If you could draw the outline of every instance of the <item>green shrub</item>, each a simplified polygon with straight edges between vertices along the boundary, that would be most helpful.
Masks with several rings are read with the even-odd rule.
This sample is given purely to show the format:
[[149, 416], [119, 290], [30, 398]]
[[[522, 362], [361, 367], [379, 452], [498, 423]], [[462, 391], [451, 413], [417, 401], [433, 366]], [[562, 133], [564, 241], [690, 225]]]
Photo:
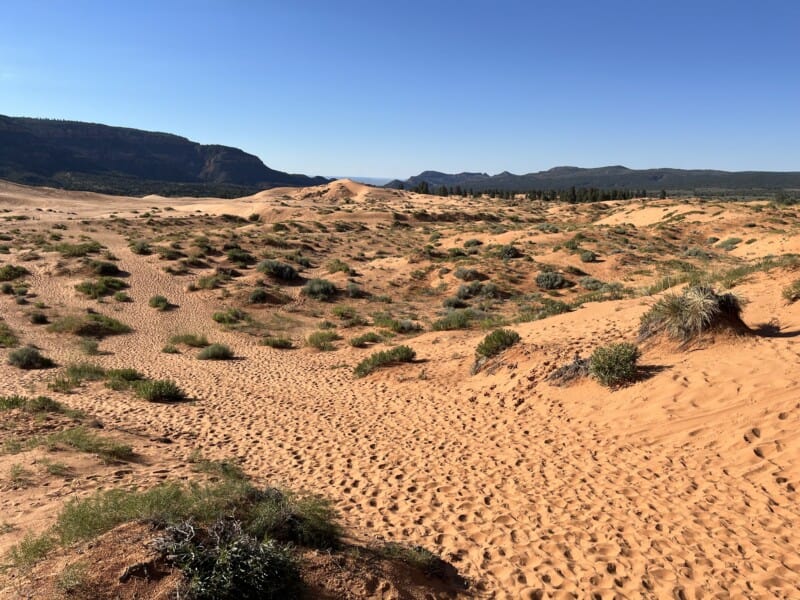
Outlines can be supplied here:
[[588, 250], [581, 251], [579, 256], [581, 261], [585, 263], [591, 263], [596, 262], [597, 256], [592, 250]]
[[24, 267], [8, 264], [0, 267], [0, 282], [9, 282], [30, 274], [29, 271]]
[[233, 325], [247, 319], [248, 317], [247, 313], [239, 309], [234, 308], [230, 308], [225, 311], [215, 312], [212, 316], [213, 320], [220, 324], [229, 325]]
[[738, 244], [742, 242], [742, 239], [737, 237], [732, 237], [718, 243], [716, 247], [721, 248], [727, 251], [730, 251], [736, 248]]
[[589, 360], [589, 372], [603, 385], [610, 387], [616, 387], [635, 380], [639, 355], [638, 347], [629, 343], [618, 343], [596, 349]]
[[8, 364], [24, 370], [29, 370], [46, 369], [55, 366], [54, 362], [40, 353], [38, 349], [28, 346], [11, 351], [8, 356]]
[[337, 289], [334, 284], [327, 280], [318, 278], [309, 280], [303, 287], [302, 291], [303, 294], [314, 299], [322, 301], [329, 301], [334, 298], [337, 292]]
[[104, 261], [94, 260], [89, 263], [91, 271], [98, 276], [118, 276], [121, 272], [117, 265], [112, 262]]
[[783, 289], [782, 294], [783, 298], [789, 303], [793, 303], [798, 300], [800, 300], [800, 279], [797, 279]]
[[322, 351], [329, 351], [334, 349], [332, 342], [342, 338], [336, 332], [328, 330], [324, 331], [315, 331], [306, 338], [306, 343], [310, 346]]
[[679, 294], [667, 293], [652, 306], [648, 312], [643, 315], [640, 322], [639, 335], [641, 341], [663, 332], [672, 338], [687, 342], [703, 333], [710, 330], [726, 328], [736, 331], [748, 330], [741, 319], [742, 301], [732, 293], [717, 293], [707, 286], [689, 286]]
[[189, 333], [187, 333], [173, 335], [169, 340], [171, 344], [180, 344], [196, 348], [202, 348], [208, 346], [209, 343], [205, 335], [201, 335]]
[[165, 311], [171, 308], [172, 304], [168, 300], [167, 298], [161, 295], [157, 295], [152, 297], [151, 297], [148, 303], [150, 307], [161, 311]]
[[12, 329], [0, 318], [0, 348], [11, 348], [16, 347], [19, 343], [19, 339]]
[[143, 240], [139, 240], [131, 243], [130, 248], [133, 253], [139, 255], [149, 255], [153, 252], [152, 248], [149, 243]]
[[257, 269], [258, 271], [276, 279], [279, 279], [285, 281], [294, 281], [298, 279], [299, 275], [296, 269], [292, 265], [275, 260], [269, 259], [263, 261], [258, 264]]
[[487, 335], [479, 344], [476, 349], [477, 355], [481, 357], [492, 357], [498, 354], [517, 343], [520, 339], [520, 335], [511, 330], [503, 329], [498, 329]]
[[167, 344], [162, 347], [162, 353], [171, 354], [180, 354], [180, 350], [175, 346], [170, 344]]
[[29, 315], [29, 319], [31, 323], [37, 325], [42, 325], [50, 323], [47, 315], [42, 312], [37, 311], [33, 312]]
[[127, 302], [131, 302], [132, 300], [131, 298], [126, 292], [122, 291], [118, 291], [113, 295], [114, 301], [122, 303]]
[[240, 248], [233, 248], [228, 250], [226, 254], [228, 260], [241, 268], [244, 268], [251, 264], [255, 263], [256, 261], [255, 257], [250, 253]]
[[564, 287], [568, 284], [566, 280], [561, 274], [550, 271], [546, 271], [538, 274], [536, 278], [536, 282], [537, 286], [543, 289], [550, 290], [559, 289]]
[[75, 288], [77, 291], [86, 295], [93, 299], [111, 295], [115, 292], [127, 288], [128, 284], [124, 281], [118, 278], [112, 277], [101, 277], [95, 280], [86, 280], [76, 285]]
[[401, 363], [405, 363], [413, 361], [416, 355], [415, 351], [409, 347], [404, 345], [397, 346], [389, 350], [381, 351], [373, 354], [359, 363], [354, 370], [355, 377], [363, 377], [371, 373], [378, 368]]
[[102, 245], [98, 242], [93, 240], [76, 244], [66, 243], [61, 243], [52, 247], [52, 250], [59, 252], [64, 258], [73, 258], [82, 257], [99, 252], [102, 248]]
[[338, 272], [343, 272], [349, 275], [352, 271], [351, 268], [348, 264], [344, 262], [339, 259], [333, 259], [327, 263], [327, 268], [328, 272], [332, 274]]
[[443, 317], [432, 324], [432, 329], [435, 331], [456, 330], [469, 328], [473, 322], [477, 317], [477, 313], [471, 308], [453, 310], [449, 312]]
[[198, 354], [197, 358], [201, 360], [229, 360], [234, 358], [234, 353], [229, 347], [223, 344], [216, 343], [210, 345], [202, 350]]
[[248, 299], [249, 303], [254, 304], [262, 304], [267, 303], [269, 299], [269, 295], [266, 289], [262, 288], [257, 288], [251, 292]]
[[131, 460], [135, 455], [131, 446], [119, 443], [109, 438], [101, 436], [82, 426], [69, 429], [64, 429], [48, 436], [47, 444], [51, 446], [61, 444], [82, 452], [97, 455], [106, 462], [125, 461]]
[[89, 356], [96, 356], [100, 354], [99, 344], [96, 340], [89, 338], [80, 338], [77, 345], [81, 352]]
[[180, 389], [176, 383], [170, 380], [147, 380], [137, 383], [134, 387], [137, 395], [142, 398], [150, 402], [170, 403], [183, 401], [187, 399], [185, 393]]
[[101, 339], [108, 336], [119, 335], [129, 333], [133, 330], [129, 326], [115, 319], [96, 313], [90, 313], [83, 315], [75, 315], [63, 317], [53, 322], [47, 329], [57, 333], [69, 333], [83, 337], [88, 337]]
[[276, 336], [267, 336], [262, 339], [261, 344], [276, 349], [289, 349], [293, 348], [293, 344], [292, 340], [284, 337]]
[[383, 338], [379, 333], [373, 332], [367, 332], [367, 333], [354, 337], [349, 340], [349, 344], [354, 347], [363, 348], [369, 344], [373, 344], [381, 342]]

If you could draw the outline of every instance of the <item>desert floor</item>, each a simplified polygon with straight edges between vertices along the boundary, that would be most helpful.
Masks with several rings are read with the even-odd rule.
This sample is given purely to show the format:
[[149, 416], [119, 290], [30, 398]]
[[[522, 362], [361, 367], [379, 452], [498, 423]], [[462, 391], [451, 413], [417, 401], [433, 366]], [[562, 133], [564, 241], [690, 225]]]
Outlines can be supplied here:
[[[5, 552], [27, 533], [47, 528], [65, 499], [102, 489], [193, 477], [190, 456], [236, 460], [252, 477], [330, 496], [352, 534], [418, 544], [439, 554], [471, 581], [475, 597], [656, 598], [800, 597], [800, 571], [797, 489], [800, 484], [800, 337], [800, 303], [788, 304], [781, 290], [800, 276], [791, 260], [772, 266], [758, 261], [800, 251], [798, 210], [766, 204], [651, 200], [573, 206], [514, 200], [431, 197], [340, 182], [318, 188], [272, 190], [237, 200], [110, 197], [1, 184], [0, 232], [8, 249], [0, 263], [26, 267], [27, 303], [17, 304], [14, 294], [0, 295], [0, 316], [24, 344], [34, 344], [60, 367], [27, 371], [6, 364], [7, 349], [0, 349], [0, 395], [46, 395], [97, 417], [109, 434], [136, 441], [140, 459], [129, 464], [102, 464], [88, 455], [64, 453], [73, 474], [67, 478], [47, 474], [39, 467], [48, 450], [37, 448], [0, 454], [0, 552]], [[700, 273], [748, 300], [743, 316], [752, 336], [712, 335], [687, 348], [668, 341], [642, 346], [640, 379], [613, 391], [588, 378], [560, 388], [545, 379], [554, 369], [607, 343], [636, 340], [640, 317], [669, 284], [679, 285]], [[83, 360], [111, 368], [133, 367], [151, 378], [175, 380], [193, 401], [160, 405], [89, 382], [68, 394], [47, 389], [63, 367]], [[129, 324], [134, 332], [101, 340], [99, 356], [85, 357], [74, 337], [29, 322], [37, 301], [50, 322], [91, 309]], [[270, 280], [251, 264], [236, 265], [225, 252], [236, 247], [254, 256], [293, 263], [303, 278], [326, 277], [343, 292], [330, 303], [304, 297], [301, 285]], [[464, 299], [480, 315], [464, 329], [433, 330], [445, 300], [458, 292], [458, 268], [475, 270], [500, 291]], [[92, 277], [85, 260], [105, 258], [116, 258], [132, 302], [87, 298], [74, 285]], [[171, 336], [191, 331], [233, 348], [235, 361], [200, 361], [191, 347], [162, 353]], [[412, 346], [418, 359], [356, 378], [352, 367], [373, 352], [399, 344]], [[476, 345], [499, 324], [520, 334], [522, 341], [473, 372]], [[322, 352], [302, 342], [322, 324], [343, 338]], [[561, 273], [574, 286], [549, 292], [537, 288], [536, 275], [543, 270]], [[88, 257], [70, 257], [55, 246], [90, 239], [103, 248]], [[368, 349], [351, 347], [346, 340], [368, 331], [380, 332], [385, 340]], [[221, 325], [211, 315], [235, 307], [249, 315], [241, 324]], [[296, 347], [285, 351], [260, 344], [265, 334], [290, 338]], [[178, 251], [135, 254], [129, 243], [138, 240]], [[31, 474], [25, 485], [14, 485], [7, 475], [17, 465]], [[247, 297], [258, 286], [269, 292], [269, 303], [251, 304]], [[147, 302], [163, 294], [175, 307], [159, 312]], [[190, 291], [201, 278], [222, 273], [217, 285]], [[347, 283], [356, 283], [367, 297], [347, 298]], [[587, 290], [589, 277], [611, 286]], [[579, 260], [585, 249], [595, 252], [597, 261]], [[419, 323], [421, 331], [407, 331], [400, 322]], [[502, 256], [510, 245], [519, 250], [519, 257]]]

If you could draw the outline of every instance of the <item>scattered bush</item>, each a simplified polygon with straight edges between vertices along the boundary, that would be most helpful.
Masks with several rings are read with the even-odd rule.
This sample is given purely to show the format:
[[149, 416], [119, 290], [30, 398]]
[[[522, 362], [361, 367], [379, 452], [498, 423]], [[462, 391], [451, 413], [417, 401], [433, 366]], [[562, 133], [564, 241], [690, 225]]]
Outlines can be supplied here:
[[0, 267], [0, 282], [9, 282], [30, 274], [29, 271], [23, 267], [8, 264]]
[[113, 296], [114, 300], [121, 303], [130, 302], [132, 301], [131, 297], [127, 293], [123, 291], [117, 291]]
[[152, 248], [149, 243], [143, 240], [139, 240], [131, 243], [130, 248], [133, 253], [139, 255], [149, 255], [153, 252]]
[[449, 312], [443, 317], [432, 324], [433, 331], [439, 331], [463, 329], [469, 328], [474, 320], [477, 318], [477, 313], [470, 308], [453, 310]]
[[202, 350], [198, 354], [197, 358], [201, 360], [229, 360], [234, 358], [234, 353], [227, 345], [216, 343], [210, 345]]
[[618, 343], [596, 349], [589, 360], [589, 373], [603, 385], [610, 387], [616, 387], [635, 380], [639, 353], [638, 349], [634, 344], [626, 343]]
[[373, 332], [370, 332], [354, 337], [349, 340], [349, 344], [354, 347], [363, 348], [369, 344], [373, 344], [381, 342], [383, 338], [379, 333]]
[[8, 356], [8, 364], [24, 370], [31, 370], [46, 369], [55, 366], [54, 362], [40, 353], [38, 349], [28, 346], [11, 351]]
[[327, 263], [328, 272], [332, 274], [338, 272], [343, 272], [349, 275], [352, 271], [351, 268], [348, 264], [344, 262], [339, 259], [333, 259]]
[[35, 325], [43, 325], [49, 323], [49, 320], [46, 314], [37, 311], [30, 314], [29, 317], [30, 322]]
[[129, 333], [133, 330], [129, 326], [115, 319], [96, 313], [89, 313], [85, 315], [75, 315], [63, 317], [53, 322], [48, 329], [53, 332], [60, 333], [69, 333], [83, 337], [97, 338], [101, 339], [108, 336], [119, 335]]
[[687, 342], [707, 331], [726, 328], [738, 332], [748, 331], [741, 319], [742, 301], [731, 292], [719, 294], [709, 287], [703, 286], [691, 286], [686, 288], [679, 294], [667, 293], [651, 307], [649, 311], [643, 315], [640, 322], [639, 335], [640, 340], [645, 340], [662, 332], [675, 339]]
[[187, 399], [185, 393], [180, 389], [176, 383], [170, 380], [146, 380], [138, 383], [134, 388], [138, 396], [150, 402], [170, 403], [183, 401]]
[[258, 271], [276, 279], [279, 279], [285, 281], [294, 281], [298, 279], [299, 275], [296, 269], [291, 265], [272, 259], [260, 262], [257, 267]]
[[579, 256], [581, 261], [585, 263], [591, 263], [596, 262], [597, 256], [592, 250], [588, 250], [581, 251]]
[[0, 348], [11, 348], [16, 347], [19, 343], [19, 339], [12, 329], [0, 318]]
[[249, 303], [254, 304], [262, 304], [267, 303], [269, 299], [269, 295], [266, 289], [262, 288], [257, 288], [251, 292], [248, 299]]
[[329, 301], [333, 299], [337, 293], [337, 289], [334, 284], [327, 280], [318, 278], [309, 280], [303, 287], [302, 292], [303, 294], [314, 299], [322, 301]]
[[93, 240], [76, 244], [66, 243], [61, 243], [52, 247], [52, 250], [59, 252], [64, 258], [75, 258], [82, 257], [99, 252], [102, 248], [102, 245], [98, 242]]
[[334, 331], [327, 330], [325, 331], [318, 331], [314, 332], [307, 337], [306, 341], [308, 345], [322, 351], [329, 351], [334, 349], [332, 342], [342, 338]]
[[267, 336], [262, 339], [261, 343], [266, 346], [271, 347], [275, 349], [289, 349], [293, 348], [293, 344], [292, 340], [284, 337], [276, 336]]
[[800, 279], [797, 279], [789, 285], [783, 289], [782, 294], [783, 298], [789, 303], [793, 303], [800, 299]]
[[395, 364], [404, 363], [413, 361], [416, 355], [415, 351], [409, 347], [404, 345], [397, 346], [389, 350], [381, 351], [373, 354], [359, 363], [354, 370], [355, 377], [363, 377], [371, 373], [378, 368]]
[[158, 295], [151, 297], [148, 303], [150, 307], [161, 311], [165, 311], [171, 309], [172, 305], [167, 298], [161, 295]]
[[487, 358], [492, 357], [498, 354], [517, 343], [520, 339], [520, 335], [511, 330], [505, 329], [498, 329], [487, 335], [479, 344], [476, 349], [476, 353], [479, 357], [483, 357]]
[[94, 260], [89, 263], [91, 271], [96, 275], [101, 276], [118, 276], [121, 272], [117, 265], [111, 262]]
[[112, 277], [101, 277], [95, 280], [86, 280], [75, 286], [77, 291], [93, 299], [98, 299], [102, 297], [111, 295], [115, 292], [127, 288], [128, 284], [124, 281], [118, 278]]
[[566, 279], [560, 273], [549, 271], [538, 273], [536, 280], [537, 287], [547, 290], [553, 290], [562, 288], [567, 285]]
[[178, 334], [172, 336], [169, 340], [171, 344], [182, 344], [190, 347], [199, 348], [205, 347], [209, 345], [207, 338], [203, 335], [188, 333]]
[[218, 323], [226, 325], [233, 325], [247, 319], [248, 317], [247, 313], [239, 309], [234, 308], [230, 308], [225, 311], [217, 312], [213, 313], [212, 318]]

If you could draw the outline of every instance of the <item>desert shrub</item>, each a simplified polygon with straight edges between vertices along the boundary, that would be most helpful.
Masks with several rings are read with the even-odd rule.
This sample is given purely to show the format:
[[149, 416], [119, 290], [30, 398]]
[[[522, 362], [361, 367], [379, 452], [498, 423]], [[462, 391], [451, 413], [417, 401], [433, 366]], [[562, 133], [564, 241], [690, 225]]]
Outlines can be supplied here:
[[266, 346], [271, 347], [275, 349], [289, 349], [293, 348], [293, 344], [292, 340], [284, 337], [278, 336], [267, 336], [262, 339], [261, 343]]
[[415, 322], [409, 319], [394, 319], [387, 313], [375, 313], [373, 316], [373, 322], [375, 326], [387, 328], [394, 332], [400, 334], [407, 334], [416, 332], [421, 330], [422, 326]]
[[37, 311], [30, 314], [29, 319], [32, 324], [39, 325], [48, 324], [49, 320], [46, 314]]
[[334, 349], [332, 342], [342, 338], [336, 332], [328, 330], [324, 331], [316, 331], [310, 334], [306, 339], [306, 343], [310, 346], [322, 351], [329, 351]]
[[432, 323], [432, 330], [438, 331], [464, 329], [468, 328], [477, 317], [477, 313], [470, 308], [453, 310], [449, 312], [443, 317]]
[[14, 293], [14, 288], [12, 284], [8, 282], [6, 282], [1, 285], [0, 286], [0, 290], [3, 294], [10, 295]]
[[706, 331], [716, 329], [727, 328], [737, 331], [745, 331], [746, 327], [741, 319], [742, 300], [732, 293], [717, 294], [712, 288], [704, 286], [688, 286], [680, 294], [667, 293], [652, 306], [648, 312], [643, 315], [640, 322], [639, 335], [640, 340], [644, 340], [660, 333], [665, 333], [671, 338], [687, 342]]
[[463, 267], [459, 267], [453, 273], [455, 277], [463, 281], [467, 282], [471, 282], [478, 281], [486, 277], [476, 269], [467, 268]]
[[591, 263], [596, 262], [597, 256], [592, 250], [588, 250], [581, 251], [579, 256], [581, 261], [585, 263]]
[[143, 240], [138, 240], [130, 243], [130, 248], [133, 253], [139, 255], [148, 255], [152, 254], [153, 250], [149, 243]]
[[89, 338], [80, 338], [77, 345], [82, 353], [88, 356], [95, 356], [100, 354], [99, 344], [96, 340]]
[[363, 348], [370, 344], [378, 343], [383, 340], [383, 336], [376, 332], [368, 332], [361, 335], [354, 337], [349, 340], [349, 344], [354, 347]]
[[244, 268], [256, 262], [255, 258], [251, 253], [240, 248], [232, 248], [226, 252], [227, 259], [241, 268]]
[[105, 375], [106, 383], [106, 387], [118, 391], [130, 389], [139, 383], [145, 380], [145, 376], [133, 368], [123, 368], [119, 369], [111, 369], [106, 371]]
[[180, 350], [175, 346], [170, 344], [167, 344], [162, 347], [162, 353], [171, 354], [179, 354]]
[[176, 383], [170, 380], [146, 380], [137, 383], [134, 387], [136, 394], [140, 397], [150, 402], [170, 403], [183, 401], [187, 399], [185, 393], [180, 389]]
[[586, 377], [590, 374], [589, 369], [590, 361], [581, 357], [577, 351], [572, 362], [561, 366], [557, 368], [547, 376], [547, 380], [552, 384], [558, 386], [565, 386], [580, 378]]
[[520, 335], [511, 330], [505, 329], [498, 329], [487, 335], [479, 344], [476, 349], [476, 355], [488, 358], [498, 354], [517, 343], [520, 339]]
[[303, 294], [314, 299], [322, 301], [329, 301], [334, 298], [337, 292], [337, 289], [333, 283], [324, 279], [315, 278], [310, 280], [303, 286], [302, 291]]
[[124, 291], [119, 291], [114, 293], [113, 297], [116, 302], [124, 303], [132, 301], [131, 297]]
[[522, 257], [523, 253], [515, 246], [511, 244], [500, 246], [497, 250], [497, 254], [501, 259], [506, 260]]
[[108, 336], [119, 335], [129, 333], [133, 330], [129, 326], [115, 319], [96, 313], [90, 313], [83, 315], [73, 315], [60, 318], [52, 323], [48, 329], [53, 332], [60, 333], [69, 333], [83, 337], [96, 338], [101, 339]]
[[157, 295], [152, 297], [151, 297], [148, 303], [150, 307], [161, 311], [165, 311], [173, 307], [166, 297], [161, 295]]
[[10, 264], [0, 266], [0, 282], [9, 282], [30, 274], [29, 271], [23, 267]]
[[121, 272], [117, 265], [112, 262], [104, 261], [94, 260], [89, 263], [91, 271], [98, 276], [118, 276]]
[[198, 354], [197, 358], [201, 360], [229, 360], [234, 358], [234, 353], [227, 345], [216, 343], [210, 345], [202, 350]]
[[162, 541], [162, 549], [182, 571], [187, 581], [187, 596], [199, 600], [215, 600], [219, 598], [257, 598], [266, 600], [296, 597], [299, 591], [300, 581], [298, 570], [290, 550], [271, 540], [262, 543], [254, 537], [242, 531], [238, 520], [220, 519], [205, 532], [189, 525], [182, 529], [178, 526], [168, 529], [173, 536], [171, 541]]
[[359, 363], [354, 370], [355, 377], [363, 377], [371, 373], [378, 368], [395, 364], [411, 362], [415, 358], [416, 354], [414, 350], [407, 346], [397, 346], [389, 350], [381, 351], [373, 354]]
[[83, 426], [79, 426], [59, 431], [48, 436], [46, 442], [49, 446], [64, 445], [79, 451], [97, 455], [106, 462], [125, 461], [132, 459], [135, 455], [131, 446], [119, 443], [109, 438], [101, 436]]
[[266, 289], [262, 288], [255, 288], [249, 295], [248, 299], [249, 303], [254, 304], [262, 304], [267, 303], [269, 299], [269, 295]]
[[258, 264], [257, 269], [260, 272], [271, 277], [285, 281], [294, 281], [298, 279], [299, 275], [296, 269], [292, 265], [275, 260], [270, 259], [262, 261]]
[[465, 308], [469, 305], [458, 296], [453, 296], [444, 299], [442, 303], [443, 307], [450, 309], [458, 309]]
[[787, 302], [792, 303], [800, 299], [800, 279], [797, 279], [783, 289], [782, 294], [783, 297]]
[[709, 253], [702, 249], [697, 247], [690, 247], [684, 252], [684, 256], [694, 258], [698, 258], [704, 260], [708, 260], [711, 256]]
[[19, 339], [12, 329], [0, 318], [0, 348], [11, 348], [16, 347], [19, 343]]
[[587, 277], [582, 277], [579, 281], [580, 285], [585, 289], [591, 291], [597, 291], [601, 289], [605, 285], [602, 281], [590, 276], [585, 276]]
[[79, 292], [93, 299], [97, 299], [102, 297], [111, 295], [120, 290], [127, 288], [128, 284], [121, 279], [113, 277], [101, 277], [94, 280], [86, 280], [76, 285], [75, 289]]
[[403, 562], [424, 573], [429, 576], [441, 578], [446, 574], [447, 568], [447, 563], [439, 556], [421, 546], [408, 546], [393, 542], [388, 542], [377, 550], [377, 554], [385, 559]]
[[102, 245], [96, 241], [92, 240], [78, 243], [61, 243], [52, 247], [52, 250], [59, 252], [64, 258], [73, 258], [82, 257], [99, 252], [102, 248]]
[[202, 335], [190, 333], [185, 333], [181, 334], [177, 334], [172, 336], [169, 341], [173, 344], [181, 344], [192, 347], [199, 348], [205, 347], [209, 345], [209, 343], [205, 335]]
[[479, 246], [483, 245], [483, 242], [477, 239], [472, 238], [465, 241], [463, 245], [466, 248], [470, 248]]
[[721, 248], [727, 251], [730, 251], [736, 248], [738, 244], [742, 242], [742, 239], [737, 237], [732, 237], [718, 243], [716, 247]]
[[352, 273], [351, 267], [346, 263], [339, 259], [333, 259], [326, 264], [328, 272], [332, 274], [338, 272], [342, 272], [348, 274]]
[[366, 295], [362, 288], [354, 282], [348, 282], [345, 289], [345, 294], [350, 298], [361, 298]]
[[537, 286], [543, 289], [550, 290], [559, 289], [565, 287], [567, 283], [566, 279], [560, 273], [549, 271], [538, 273], [536, 280]]
[[637, 361], [640, 355], [637, 347], [630, 343], [618, 343], [596, 349], [589, 360], [589, 373], [603, 385], [610, 387], [615, 387], [634, 380], [636, 376]]
[[24, 370], [31, 370], [46, 369], [55, 366], [55, 363], [50, 359], [42, 355], [39, 350], [33, 347], [29, 346], [17, 349], [9, 353], [8, 358], [8, 364]]
[[226, 309], [228, 310], [213, 313], [212, 318], [215, 322], [226, 325], [233, 325], [247, 319], [248, 317], [247, 313], [239, 309], [233, 308]]

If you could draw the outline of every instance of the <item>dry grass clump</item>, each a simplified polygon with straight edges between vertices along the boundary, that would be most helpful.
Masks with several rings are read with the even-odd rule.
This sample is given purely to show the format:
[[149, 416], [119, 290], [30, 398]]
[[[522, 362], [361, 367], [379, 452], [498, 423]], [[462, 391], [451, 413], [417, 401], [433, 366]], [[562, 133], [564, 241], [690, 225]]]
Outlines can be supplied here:
[[24, 370], [34, 370], [52, 368], [56, 364], [50, 359], [41, 354], [39, 350], [33, 347], [28, 346], [12, 351], [8, 356], [8, 364]]
[[83, 337], [97, 338], [101, 339], [108, 336], [119, 335], [129, 333], [133, 330], [129, 326], [113, 318], [97, 313], [88, 313], [84, 315], [71, 315], [60, 318], [53, 322], [48, 328], [49, 331], [60, 333], [69, 333]]
[[382, 367], [403, 363], [412, 362], [416, 356], [416, 352], [408, 346], [402, 345], [388, 350], [376, 352], [362, 361], [355, 367], [354, 371], [355, 377], [363, 377]]
[[635, 380], [637, 372], [637, 361], [640, 355], [637, 347], [630, 343], [618, 343], [596, 349], [589, 360], [589, 374], [596, 378], [601, 384], [610, 387], [617, 387]]
[[686, 343], [706, 332], [714, 330], [726, 330], [742, 333], [749, 330], [741, 318], [743, 301], [731, 292], [718, 293], [708, 286], [688, 286], [680, 294], [668, 293], [655, 303], [648, 312], [642, 316], [639, 331], [639, 340], [646, 340], [662, 333], [673, 339]]
[[0, 282], [7, 282], [15, 280], [29, 274], [29, 272], [26, 268], [9, 264], [0, 267]]
[[785, 300], [790, 303], [794, 303], [795, 301], [800, 300], [800, 279], [797, 279], [787, 286], [782, 290], [782, 295]]

